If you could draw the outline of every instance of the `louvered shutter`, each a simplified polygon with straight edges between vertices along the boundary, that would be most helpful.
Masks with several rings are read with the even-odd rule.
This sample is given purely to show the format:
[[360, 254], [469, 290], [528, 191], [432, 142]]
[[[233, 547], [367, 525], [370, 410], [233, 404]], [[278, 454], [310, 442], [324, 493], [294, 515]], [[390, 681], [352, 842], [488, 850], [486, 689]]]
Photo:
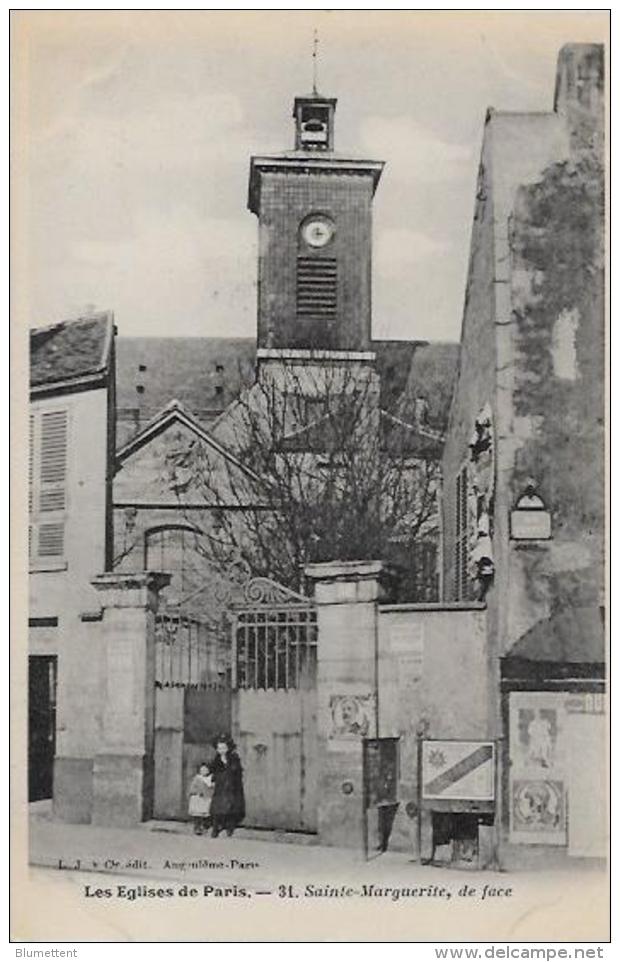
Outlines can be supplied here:
[[34, 456], [35, 434], [35, 417], [30, 414], [29, 421], [29, 438], [28, 461], [28, 516], [29, 520], [28, 529], [28, 556], [31, 557], [33, 552], [33, 518], [34, 500], [35, 496], [34, 491]]
[[39, 559], [63, 558], [64, 553], [65, 527], [65, 515], [67, 496], [67, 459], [68, 417], [66, 411], [42, 412], [31, 428], [31, 501], [34, 525], [32, 536], [34, 552]]
[[468, 594], [469, 533], [468, 524], [468, 489], [467, 468], [463, 467], [456, 477], [456, 512], [455, 577], [455, 600], [460, 601], [467, 600]]
[[337, 264], [335, 258], [319, 257], [298, 257], [297, 266], [297, 316], [302, 317], [321, 317], [330, 318], [335, 317], [337, 305]]
[[41, 414], [39, 474], [40, 483], [39, 498], [39, 510], [43, 512], [64, 511], [66, 494], [67, 428], [67, 411], [58, 411]]

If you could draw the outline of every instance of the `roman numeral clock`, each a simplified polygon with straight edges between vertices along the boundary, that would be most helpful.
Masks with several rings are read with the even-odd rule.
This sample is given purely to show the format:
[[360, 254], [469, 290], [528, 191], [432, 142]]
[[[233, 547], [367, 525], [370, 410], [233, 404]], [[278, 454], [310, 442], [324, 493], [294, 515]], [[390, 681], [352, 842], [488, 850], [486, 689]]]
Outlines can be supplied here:
[[383, 162], [358, 159], [334, 152], [334, 119], [337, 100], [314, 94], [294, 100], [295, 149], [275, 155], [251, 157], [248, 207], [259, 219], [258, 307], [258, 348], [303, 348], [367, 351], [371, 337], [371, 259], [372, 201], [383, 167]]

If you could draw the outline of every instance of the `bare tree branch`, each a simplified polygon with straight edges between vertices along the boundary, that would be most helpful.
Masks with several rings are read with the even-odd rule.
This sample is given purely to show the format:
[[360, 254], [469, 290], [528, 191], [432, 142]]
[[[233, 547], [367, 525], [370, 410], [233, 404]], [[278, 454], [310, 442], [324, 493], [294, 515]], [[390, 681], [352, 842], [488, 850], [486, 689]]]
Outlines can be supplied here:
[[426, 440], [414, 426], [380, 411], [378, 377], [370, 365], [349, 361], [327, 363], [319, 359], [295, 363], [264, 363], [256, 380], [217, 421], [212, 432], [231, 454], [231, 458], [216, 457], [203, 445], [193, 449], [191, 462], [194, 493], [198, 491], [205, 504], [205, 516], [200, 525], [205, 534], [205, 551], [211, 559], [224, 565], [231, 556], [242, 557], [254, 574], [269, 577], [297, 590], [303, 589], [305, 564], [318, 561], [377, 558], [415, 566], [416, 544], [432, 540], [439, 475], [437, 441], [428, 435]]

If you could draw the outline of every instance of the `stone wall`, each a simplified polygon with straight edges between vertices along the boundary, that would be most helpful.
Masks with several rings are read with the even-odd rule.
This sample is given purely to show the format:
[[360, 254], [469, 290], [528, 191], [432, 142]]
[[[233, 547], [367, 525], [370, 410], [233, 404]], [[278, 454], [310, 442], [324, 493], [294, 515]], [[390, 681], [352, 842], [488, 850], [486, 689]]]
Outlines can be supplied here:
[[381, 562], [335, 562], [307, 566], [306, 573], [316, 584], [315, 591], [318, 631], [317, 669], [318, 833], [322, 844], [362, 849], [364, 832], [362, 738], [377, 736], [378, 633], [377, 604]]
[[[427, 737], [450, 739], [486, 739], [494, 736], [489, 710], [489, 688], [486, 667], [486, 612], [483, 606], [442, 605], [380, 606], [380, 562], [335, 562], [308, 566], [307, 575], [316, 582], [318, 634], [317, 711], [318, 753], [318, 832], [322, 843], [363, 848], [365, 827], [364, 799], [363, 738], [399, 738], [400, 774], [397, 796], [399, 802], [389, 847], [412, 852], [416, 843], [417, 812], [412, 811], [410, 803], [416, 804], [418, 787], [417, 736], [422, 729]], [[368, 812], [369, 823], [378, 816], [375, 808]], [[430, 817], [424, 819], [424, 833], [429, 834]]]
[[399, 805], [389, 847], [410, 850], [415, 847], [416, 823], [410, 803], [416, 806], [418, 789], [417, 734], [423, 730], [427, 738], [462, 739], [482, 739], [496, 737], [489, 711], [490, 695], [486, 662], [486, 612], [482, 606], [454, 605], [380, 606], [378, 628], [379, 657], [378, 666], [378, 711], [379, 733], [381, 737], [399, 736], [400, 740], [400, 764]]

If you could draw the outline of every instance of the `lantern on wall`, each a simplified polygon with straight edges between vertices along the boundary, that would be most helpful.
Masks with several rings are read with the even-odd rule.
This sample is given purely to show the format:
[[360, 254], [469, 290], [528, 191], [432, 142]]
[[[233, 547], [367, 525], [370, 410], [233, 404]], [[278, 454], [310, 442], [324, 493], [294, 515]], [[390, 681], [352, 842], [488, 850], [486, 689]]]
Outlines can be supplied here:
[[516, 502], [515, 506], [510, 515], [510, 535], [513, 540], [522, 541], [532, 541], [549, 540], [551, 536], [551, 516], [542, 497], [538, 494], [535, 482], [529, 479], [524, 490]]

